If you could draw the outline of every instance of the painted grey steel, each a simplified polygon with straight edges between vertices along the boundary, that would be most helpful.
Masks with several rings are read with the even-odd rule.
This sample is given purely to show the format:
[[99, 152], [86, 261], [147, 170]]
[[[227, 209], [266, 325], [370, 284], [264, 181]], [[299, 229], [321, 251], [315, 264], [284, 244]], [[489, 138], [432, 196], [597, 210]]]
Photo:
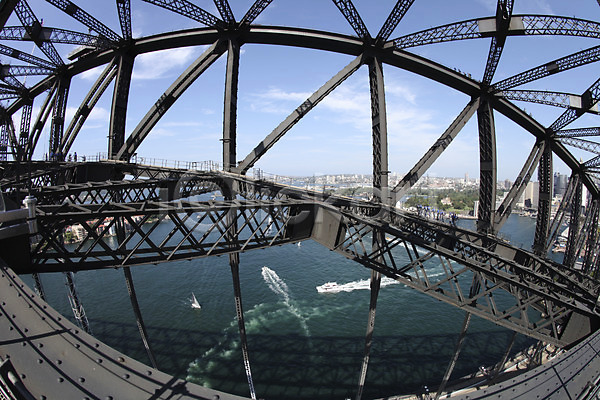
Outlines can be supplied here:
[[170, 399], [174, 398], [239, 400], [243, 398], [182, 381], [139, 362], [110, 348], [68, 321], [31, 290], [3, 262], [0, 271], [0, 329], [2, 333], [0, 340], [0, 359], [10, 359], [24, 386], [36, 398], [102, 398], [124, 398], [139, 399], [143, 398]]

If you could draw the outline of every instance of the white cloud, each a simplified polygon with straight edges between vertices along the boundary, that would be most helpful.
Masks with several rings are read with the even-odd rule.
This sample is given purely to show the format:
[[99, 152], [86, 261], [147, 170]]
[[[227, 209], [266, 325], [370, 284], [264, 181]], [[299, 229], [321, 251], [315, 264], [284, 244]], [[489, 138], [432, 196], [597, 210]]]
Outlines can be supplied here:
[[197, 54], [197, 49], [188, 47], [186, 48], [178, 48], [161, 51], [142, 54], [137, 57], [135, 62], [133, 76], [134, 79], [144, 80], [159, 79], [170, 75], [173, 70], [181, 69], [182, 66], [187, 66]]
[[[108, 126], [110, 115], [110, 111], [102, 107], [96, 106], [91, 111], [86, 120], [87, 121], [105, 121]], [[78, 108], [72, 107], [68, 107], [66, 111], [66, 119], [71, 121]]]

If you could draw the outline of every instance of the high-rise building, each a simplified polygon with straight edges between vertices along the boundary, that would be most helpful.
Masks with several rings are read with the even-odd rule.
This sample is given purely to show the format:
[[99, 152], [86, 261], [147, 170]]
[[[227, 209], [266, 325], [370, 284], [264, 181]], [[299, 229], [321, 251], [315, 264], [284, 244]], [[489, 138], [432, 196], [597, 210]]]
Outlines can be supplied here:
[[554, 174], [554, 185], [553, 190], [554, 196], [562, 196], [565, 194], [568, 183], [568, 177], [567, 175], [563, 175], [557, 172], [555, 173]]

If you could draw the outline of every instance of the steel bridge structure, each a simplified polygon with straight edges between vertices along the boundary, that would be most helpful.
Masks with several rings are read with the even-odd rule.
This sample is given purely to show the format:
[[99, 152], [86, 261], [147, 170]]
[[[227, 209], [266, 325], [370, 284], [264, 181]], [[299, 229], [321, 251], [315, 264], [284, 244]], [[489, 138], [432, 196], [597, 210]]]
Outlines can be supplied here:
[[[398, 36], [392, 35], [409, 15], [415, 0], [397, 0], [376, 36], [371, 33], [351, 0], [333, 0], [333, 5], [347, 21], [351, 34], [255, 23], [273, 1], [256, 0], [240, 19], [226, 0], [213, 0], [217, 15], [188, 0], [115, 0], [120, 31], [70, 0], [0, 0], [0, 184], [3, 206], [0, 216], [0, 301], [0, 390], [6, 398], [98, 398], [238, 398], [232, 395], [182, 381], [160, 372], [137, 299], [131, 267], [226, 255], [231, 268], [240, 343], [250, 398], [256, 399], [251, 350], [247, 343], [240, 275], [240, 253], [309, 239], [371, 270], [370, 307], [355, 398], [361, 399], [370, 361], [378, 296], [383, 276], [394, 279], [414, 290], [465, 311], [454, 354], [434, 390], [436, 399], [451, 392], [451, 377], [472, 318], [478, 317], [563, 351], [557, 358], [515, 377], [501, 379], [512, 341], [490, 376], [480, 381], [475, 391], [455, 393], [466, 398], [531, 396], [583, 398], [596, 396], [600, 374], [599, 340], [600, 314], [600, 245], [598, 220], [600, 209], [600, 127], [574, 127], [579, 117], [599, 114], [600, 76], [589, 76], [589, 87], [569, 92], [551, 89], [551, 76], [576, 69], [587, 75], [600, 59], [600, 21], [565, 16], [513, 14], [513, 0], [498, 0], [495, 13]], [[368, 202], [280, 184], [250, 173], [265, 153], [275, 152], [278, 141], [332, 92], [363, 66], [368, 69], [371, 115], [373, 197]], [[239, 154], [237, 121], [239, 65], [246, 44], [300, 48], [345, 55], [350, 62], [315, 91], [247, 154]], [[408, 71], [465, 95], [464, 109], [396, 185], [390, 185], [387, 118], [384, 67]], [[163, 117], [201, 75], [223, 57], [226, 64], [223, 107], [222, 160], [213, 164], [185, 163], [153, 165], [137, 157], [138, 149]], [[397, 209], [395, 205], [429, 170], [475, 114], [479, 137], [479, 198], [475, 231]], [[139, 330], [151, 367], [122, 355], [94, 338], [73, 280], [74, 272], [110, 268], [122, 268]], [[152, 51], [201, 46], [205, 49], [132, 127], [126, 124], [136, 58]], [[506, 42], [533, 35], [566, 36], [592, 46], [496, 80]], [[497, 155], [495, 114], [503, 116], [534, 137], [534, 145], [506, 197], [497, 205]], [[443, 65], [412, 51], [429, 45], [473, 39], [491, 42], [482, 77], [462, 73], [455, 65]], [[519, 248], [497, 235], [536, 172], [539, 187], [535, 235], [532, 248]], [[100, 97], [113, 91], [104, 157], [84, 160], [67, 157]], [[138, 2], [158, 13], [177, 13], [198, 26], [139, 38], [132, 35], [132, 17]], [[48, 272], [64, 272], [78, 327], [47, 306], [41, 278]], [[67, 113], [69, 92], [80, 74], [99, 68], [101, 72], [71, 117]], [[552, 214], [553, 162], [561, 161], [572, 171], [560, 207]], [[542, 124], [522, 107], [528, 103], [565, 110], [549, 125]], [[553, 261], [548, 255], [563, 223], [568, 223], [569, 234], [563, 262]], [[36, 14], [46, 6], [60, 10], [69, 29], [45, 25]], [[83, 236], [76, 246], [65, 246], [65, 228], [79, 225]], [[33, 274], [35, 292], [23, 284], [17, 275]], [[43, 131], [49, 138], [46, 157], [39, 155]], [[35, 46], [41, 57], [18, 48], [22, 42]], [[199, 195], [217, 192], [219, 200], [199, 201]], [[432, 277], [432, 268], [443, 265], [444, 275]], [[78, 46], [65, 60], [64, 45]], [[540, 379], [547, 383], [543, 390], [530, 383]], [[117, 245], [110, 244], [107, 237], [115, 235]]]

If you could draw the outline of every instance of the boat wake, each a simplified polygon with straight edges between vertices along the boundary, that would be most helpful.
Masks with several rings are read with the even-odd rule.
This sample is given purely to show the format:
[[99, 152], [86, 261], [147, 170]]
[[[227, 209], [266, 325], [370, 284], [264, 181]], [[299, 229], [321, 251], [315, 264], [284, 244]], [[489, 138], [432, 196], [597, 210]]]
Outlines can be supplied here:
[[[329, 293], [350, 292], [355, 290], [359, 290], [370, 289], [370, 280], [366, 279], [351, 282], [343, 284], [338, 284], [335, 282], [328, 282], [322, 285], [316, 287], [317, 292], [322, 293]], [[386, 277], [382, 277], [380, 286], [383, 287], [400, 283], [393, 279]]]
[[310, 332], [305, 318], [295, 305], [291, 301], [289, 288], [285, 282], [279, 277], [275, 271], [263, 265], [261, 272], [263, 278], [273, 292], [281, 297], [283, 301], [290, 313], [297, 317], [307, 337], [310, 337]]

